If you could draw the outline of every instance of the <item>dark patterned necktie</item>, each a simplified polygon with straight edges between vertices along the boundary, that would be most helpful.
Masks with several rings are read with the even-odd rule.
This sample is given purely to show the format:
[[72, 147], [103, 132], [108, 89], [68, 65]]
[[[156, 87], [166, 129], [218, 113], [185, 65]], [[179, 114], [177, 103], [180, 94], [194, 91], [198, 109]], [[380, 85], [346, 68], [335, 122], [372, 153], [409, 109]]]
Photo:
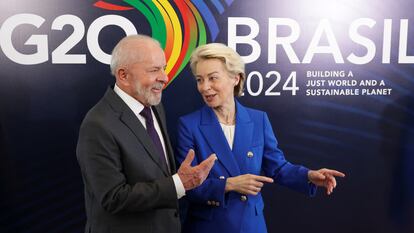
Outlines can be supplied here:
[[144, 108], [140, 113], [146, 120], [146, 128], [147, 132], [152, 140], [157, 150], [158, 151], [160, 164], [165, 168], [167, 168], [166, 158], [164, 152], [159, 136], [155, 129], [152, 115], [151, 110], [149, 107], [144, 107]]

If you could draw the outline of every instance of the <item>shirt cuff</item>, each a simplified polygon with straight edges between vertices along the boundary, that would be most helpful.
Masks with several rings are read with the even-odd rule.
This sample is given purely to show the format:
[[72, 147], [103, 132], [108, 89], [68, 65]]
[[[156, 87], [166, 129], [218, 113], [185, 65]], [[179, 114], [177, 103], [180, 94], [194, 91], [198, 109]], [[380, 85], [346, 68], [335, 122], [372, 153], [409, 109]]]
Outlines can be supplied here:
[[177, 198], [179, 199], [186, 195], [185, 190], [185, 189], [183, 184], [181, 180], [178, 175], [179, 174], [174, 174], [172, 177], [173, 179], [177, 194]]

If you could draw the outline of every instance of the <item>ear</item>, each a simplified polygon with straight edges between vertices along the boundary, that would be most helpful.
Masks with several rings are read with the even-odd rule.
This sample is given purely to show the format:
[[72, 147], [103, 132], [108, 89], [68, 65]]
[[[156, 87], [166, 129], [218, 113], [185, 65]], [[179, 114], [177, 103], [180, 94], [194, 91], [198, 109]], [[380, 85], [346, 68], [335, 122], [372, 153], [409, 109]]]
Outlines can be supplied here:
[[125, 68], [121, 67], [116, 70], [116, 77], [118, 82], [124, 85], [128, 85], [128, 75]]
[[240, 74], [238, 74], [233, 78], [235, 79], [234, 86], [237, 86], [239, 84], [240, 80]]

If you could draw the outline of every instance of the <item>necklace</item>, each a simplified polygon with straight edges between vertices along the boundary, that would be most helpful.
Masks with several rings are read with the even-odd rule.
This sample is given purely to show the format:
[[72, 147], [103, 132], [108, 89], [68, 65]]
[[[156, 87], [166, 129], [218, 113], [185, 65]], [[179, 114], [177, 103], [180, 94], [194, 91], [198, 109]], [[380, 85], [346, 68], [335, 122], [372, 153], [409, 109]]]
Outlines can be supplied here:
[[233, 125], [235, 124], [235, 120], [236, 114], [235, 116], [235, 111], [222, 111], [225, 109], [214, 109], [214, 111], [217, 117], [219, 122], [226, 125]]
[[219, 117], [219, 122], [226, 125], [234, 125], [235, 123], [235, 116], [234, 116], [230, 118]]

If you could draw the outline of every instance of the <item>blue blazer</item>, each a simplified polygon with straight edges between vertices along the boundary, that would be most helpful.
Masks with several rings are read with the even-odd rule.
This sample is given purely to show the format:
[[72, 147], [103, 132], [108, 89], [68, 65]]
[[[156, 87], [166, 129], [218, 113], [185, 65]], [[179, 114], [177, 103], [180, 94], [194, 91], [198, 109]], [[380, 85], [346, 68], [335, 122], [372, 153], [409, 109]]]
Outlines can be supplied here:
[[302, 166], [289, 163], [285, 158], [282, 151], [278, 147], [278, 143], [266, 113], [264, 112], [244, 107], [236, 99], [236, 122], [233, 149], [230, 148], [215, 114], [211, 108], [205, 106], [199, 110], [180, 118], [178, 125], [178, 147], [177, 160], [180, 164], [184, 159], [189, 149], [195, 149], [194, 165], [207, 158], [210, 154], [215, 153], [218, 158], [207, 179], [201, 186], [187, 192], [186, 197], [189, 201], [188, 215], [183, 226], [183, 232], [200, 233], [228, 233], [260, 233], [267, 232], [263, 214], [264, 205], [261, 194], [255, 195], [245, 195], [235, 192], [225, 193], [226, 178], [246, 174], [264, 175], [273, 178], [275, 182], [311, 196], [315, 194], [316, 188], [313, 184], [309, 184], [307, 177], [308, 169]]

